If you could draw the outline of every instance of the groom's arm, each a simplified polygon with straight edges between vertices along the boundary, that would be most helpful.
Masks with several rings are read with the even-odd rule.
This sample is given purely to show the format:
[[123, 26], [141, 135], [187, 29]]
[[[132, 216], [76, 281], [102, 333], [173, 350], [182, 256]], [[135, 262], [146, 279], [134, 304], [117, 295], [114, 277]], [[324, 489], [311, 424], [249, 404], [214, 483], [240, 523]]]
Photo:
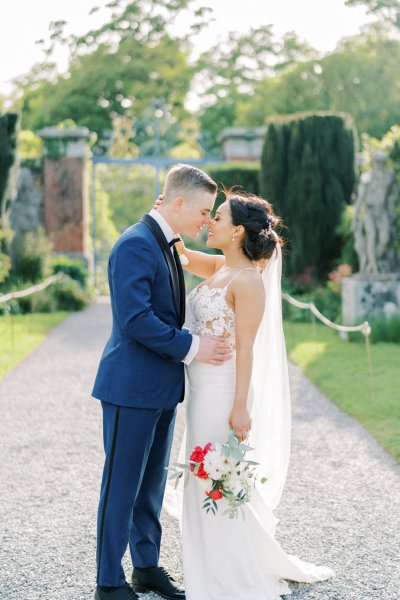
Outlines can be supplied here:
[[181, 330], [163, 322], [153, 312], [151, 303], [152, 291], [154, 287], [157, 268], [157, 261], [153, 247], [142, 238], [133, 237], [121, 243], [110, 258], [111, 281], [116, 315], [120, 325], [125, 335], [151, 350], [175, 363], [180, 363], [187, 356], [192, 344], [192, 334], [186, 330]]

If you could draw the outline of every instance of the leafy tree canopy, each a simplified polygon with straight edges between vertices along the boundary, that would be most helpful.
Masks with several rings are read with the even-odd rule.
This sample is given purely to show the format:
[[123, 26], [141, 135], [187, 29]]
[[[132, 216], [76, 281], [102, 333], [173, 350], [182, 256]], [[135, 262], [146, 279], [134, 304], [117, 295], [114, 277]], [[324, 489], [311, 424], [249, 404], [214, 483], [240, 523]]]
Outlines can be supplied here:
[[346, 0], [345, 3], [348, 6], [356, 6], [360, 5], [367, 8], [368, 13], [377, 15], [380, 18], [400, 28], [400, 4], [399, 0]]
[[[23, 127], [34, 130], [70, 117], [80, 126], [86, 126], [101, 137], [104, 131], [110, 131], [114, 120], [123, 117], [130, 118], [134, 122], [144, 117], [147, 108], [154, 98], [161, 99], [175, 119], [180, 118], [186, 114], [183, 105], [193, 74], [192, 67], [187, 63], [190, 33], [175, 39], [169, 32], [168, 27], [179, 12], [188, 7], [193, 0], [137, 0], [133, 3], [126, 0], [115, 0], [107, 4], [111, 17], [103, 26], [80, 37], [65, 35], [65, 21], [52, 22], [50, 42], [41, 41], [47, 58], [46, 62], [36, 66], [29, 75], [18, 80], [17, 84], [23, 93]], [[67, 73], [59, 76], [50, 60], [56, 44], [67, 45], [70, 51], [70, 64]], [[194, 15], [192, 30], [197, 31], [202, 27], [207, 9], [199, 9]]]
[[400, 90], [398, 84], [398, 66], [400, 62], [400, 43], [388, 34], [387, 29], [380, 24], [368, 28], [360, 35], [344, 39], [339, 45], [336, 51], [320, 59], [298, 63], [281, 74], [257, 84], [255, 93], [251, 98], [242, 99], [236, 107], [237, 112], [236, 125], [264, 125], [270, 116], [276, 114], [288, 114], [300, 111], [319, 110], [333, 110], [350, 113], [354, 118], [359, 130], [379, 137], [390, 128], [393, 123], [400, 122]]

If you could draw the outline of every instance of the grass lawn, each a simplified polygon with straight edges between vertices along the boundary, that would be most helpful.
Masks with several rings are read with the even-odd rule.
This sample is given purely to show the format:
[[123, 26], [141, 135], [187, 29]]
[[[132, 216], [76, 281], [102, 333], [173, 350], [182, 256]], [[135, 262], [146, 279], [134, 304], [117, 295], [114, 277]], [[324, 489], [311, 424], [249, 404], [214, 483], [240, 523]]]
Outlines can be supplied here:
[[0, 381], [8, 371], [14, 367], [23, 357], [40, 344], [48, 331], [64, 319], [70, 313], [64, 312], [57, 312], [46, 314], [31, 314], [11, 316], [0, 316]]
[[396, 458], [400, 460], [400, 345], [387, 343], [371, 345], [374, 393], [371, 398], [365, 342], [343, 342], [336, 333], [322, 325], [316, 325], [315, 335], [311, 324], [284, 322], [288, 354], [291, 360], [298, 365], [314, 384], [342, 409], [355, 418]]

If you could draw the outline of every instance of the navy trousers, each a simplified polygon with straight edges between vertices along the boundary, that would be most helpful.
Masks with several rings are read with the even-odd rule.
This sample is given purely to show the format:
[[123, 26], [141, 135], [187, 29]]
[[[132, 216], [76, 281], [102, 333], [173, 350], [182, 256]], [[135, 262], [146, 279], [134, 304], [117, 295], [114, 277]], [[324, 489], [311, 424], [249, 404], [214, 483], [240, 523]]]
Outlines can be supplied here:
[[98, 513], [97, 536], [97, 585], [116, 587], [124, 585], [125, 577], [121, 562], [129, 542], [133, 566], [144, 568], [158, 565], [161, 536], [160, 516], [167, 475], [165, 468], [168, 464], [172, 441], [176, 410], [130, 408], [102, 402], [105, 460]]

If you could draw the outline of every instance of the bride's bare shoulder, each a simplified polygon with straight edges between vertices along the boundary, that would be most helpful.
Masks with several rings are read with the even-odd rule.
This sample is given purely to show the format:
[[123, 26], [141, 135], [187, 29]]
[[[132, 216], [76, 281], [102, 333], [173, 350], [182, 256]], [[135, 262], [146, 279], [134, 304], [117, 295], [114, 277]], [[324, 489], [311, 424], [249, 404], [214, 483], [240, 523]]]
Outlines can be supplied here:
[[258, 296], [262, 298], [265, 294], [264, 285], [261, 274], [256, 268], [246, 268], [237, 273], [234, 279], [232, 280], [231, 289], [234, 296], [239, 294], [241, 295]]

